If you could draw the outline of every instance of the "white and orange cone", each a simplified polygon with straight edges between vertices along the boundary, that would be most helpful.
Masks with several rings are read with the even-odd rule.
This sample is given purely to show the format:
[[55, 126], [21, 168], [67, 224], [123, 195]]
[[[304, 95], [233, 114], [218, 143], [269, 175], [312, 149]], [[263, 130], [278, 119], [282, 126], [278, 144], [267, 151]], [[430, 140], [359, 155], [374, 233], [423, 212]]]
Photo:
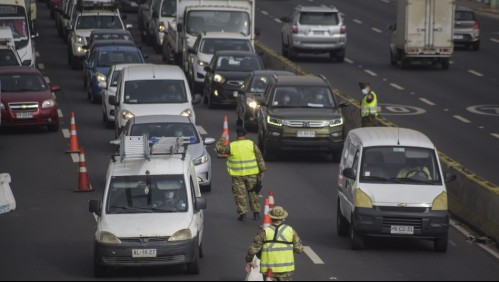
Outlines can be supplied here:
[[269, 208], [272, 209], [273, 209], [275, 205], [274, 200], [273, 192], [271, 190], [269, 193], [269, 198], [268, 196], [269, 202]]
[[89, 181], [87, 166], [84, 153], [84, 148], [80, 148], [80, 152], [79, 171], [79, 188], [74, 192], [90, 192], [94, 191]]
[[70, 147], [68, 151], [65, 152], [70, 153], [79, 153], [80, 151], [79, 145], [78, 143], [76, 126], [75, 121], [75, 116], [73, 111], [71, 115], [70, 134]]
[[[226, 147], [230, 145], [229, 134], [228, 121], [228, 117], [226, 116], [224, 116], [223, 131], [223, 136], [225, 137], [224, 146], [226, 146]], [[227, 154], [223, 154], [225, 155], [218, 155], [219, 158], [226, 158], [228, 157]]]
[[264, 213], [264, 217], [263, 222], [262, 229], [266, 229], [265, 228], [270, 226], [271, 224], [271, 222], [269, 214], [270, 209], [269, 208], [269, 198], [265, 199]]

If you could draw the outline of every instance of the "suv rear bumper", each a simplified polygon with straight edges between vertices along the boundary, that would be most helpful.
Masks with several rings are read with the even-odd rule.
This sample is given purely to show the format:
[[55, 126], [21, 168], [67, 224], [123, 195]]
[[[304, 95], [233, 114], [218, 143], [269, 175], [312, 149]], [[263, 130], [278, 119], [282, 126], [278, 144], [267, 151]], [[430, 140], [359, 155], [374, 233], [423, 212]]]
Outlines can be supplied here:
[[322, 138], [305, 139], [293, 138], [285, 139], [267, 139], [265, 142], [265, 146], [270, 150], [293, 151], [307, 151], [330, 152], [337, 152], [342, 150], [344, 142], [343, 140], [339, 141], [333, 141], [332, 139]]
[[329, 38], [323, 38], [293, 37], [293, 49], [300, 52], [316, 52], [320, 51], [326, 52], [338, 50], [345, 49], [346, 45], [346, 38], [340, 38], [332, 40]]

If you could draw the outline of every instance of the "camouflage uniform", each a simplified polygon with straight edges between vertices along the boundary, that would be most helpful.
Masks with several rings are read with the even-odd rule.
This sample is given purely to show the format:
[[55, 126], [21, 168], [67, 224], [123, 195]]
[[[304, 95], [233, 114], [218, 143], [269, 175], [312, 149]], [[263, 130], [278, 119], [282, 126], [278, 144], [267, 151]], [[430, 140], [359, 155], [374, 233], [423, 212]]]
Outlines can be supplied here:
[[[258, 254], [261, 250], [266, 240], [266, 236], [265, 231], [261, 230], [255, 237], [252, 244], [249, 248], [245, 259], [248, 264], [253, 261], [254, 256]], [[303, 253], [303, 245], [301, 240], [294, 229], [293, 238], [293, 249], [294, 253]], [[291, 281], [292, 279], [293, 272], [287, 272], [279, 273], [273, 272], [271, 277], [275, 280], [280, 281]], [[282, 224], [282, 220], [281, 222], [274, 222], [273, 225], [278, 226]], [[266, 279], [265, 274], [264, 275], [264, 280]]]
[[[258, 175], [250, 175], [248, 176], [242, 176], [232, 177], [232, 191], [235, 199], [238, 215], [245, 214], [249, 211], [248, 210], [246, 195], [249, 197], [250, 207], [253, 212], [259, 212], [261, 208], [259, 200], [259, 195], [254, 192], [248, 192], [254, 188], [257, 182]], [[223, 136], [216, 144], [216, 150], [218, 154], [223, 155], [230, 155], [230, 146], [224, 145], [225, 139]], [[260, 173], [262, 173], [266, 171], [265, 163], [262, 155], [258, 147], [254, 144], [254, 150]]]

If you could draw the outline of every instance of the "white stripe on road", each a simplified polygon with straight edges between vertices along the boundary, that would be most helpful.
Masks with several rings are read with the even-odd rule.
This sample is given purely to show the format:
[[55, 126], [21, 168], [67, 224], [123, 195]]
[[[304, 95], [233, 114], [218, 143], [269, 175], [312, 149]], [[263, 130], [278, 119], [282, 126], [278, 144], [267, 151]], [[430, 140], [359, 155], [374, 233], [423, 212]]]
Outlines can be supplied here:
[[[484, 244], [476, 243], [476, 245], [486, 251], [497, 259], [499, 259], [499, 253], [495, 247], [492, 247]], [[468, 238], [470, 238], [470, 236], [473, 235], [464, 228], [456, 221], [454, 219], [450, 219], [450, 225], [454, 227]]]
[[73, 162], [75, 163], [79, 163], [80, 159], [79, 161], [79, 154], [77, 153], [71, 153], [71, 157]]
[[311, 259], [314, 264], [324, 264], [324, 263], [320, 258], [310, 247], [306, 246], [304, 246], [304, 251], [307, 256]]
[[363, 70], [370, 75], [375, 77], [378, 75], [376, 73], [368, 69]]
[[266, 11], [262, 10], [261, 13], [264, 15], [268, 16], [270, 14]]
[[371, 28], [372, 30], [378, 33], [382, 33], [382, 30], [381, 30], [377, 28]]
[[485, 76], [483, 74], [478, 72], [474, 70], [468, 70], [468, 72], [472, 74], [477, 76], [481, 77]]
[[197, 126], [198, 130], [201, 135], [207, 135], [207, 131], [201, 126]]
[[69, 137], [70, 139], [70, 131], [67, 129], [62, 129], [62, 131], [64, 138], [68, 139]]
[[282, 21], [280, 19], [276, 18], [274, 18], [274, 21], [280, 24], [282, 24]]
[[362, 21], [357, 19], [353, 19], [353, 23], [354, 22], [358, 24], [363, 24], [363, 22]]
[[421, 101], [429, 105], [433, 106], [437, 105], [436, 104], [425, 98], [419, 98], [420, 100]]
[[345, 62], [352, 64], [354, 64], [354, 61], [350, 59], [346, 58], [345, 59], [344, 58]]
[[50, 78], [46, 76], [44, 78], [47, 84], [50, 84]]
[[43, 63], [39, 63], [38, 66], [38, 67], [40, 70], [44, 70], [45, 68], [44, 64]]
[[494, 42], [499, 44], [499, 39], [491, 38], [490, 40]]
[[390, 82], [390, 86], [391, 86], [399, 90], [404, 90], [404, 88], [403, 87], [398, 85], [399, 84], [391, 83]]
[[499, 134], [497, 133], [491, 133], [492, 136], [498, 139], [499, 139]]
[[64, 117], [62, 112], [59, 108], [57, 111], [58, 112], [58, 116], [59, 118], [63, 118]]
[[454, 115], [453, 117], [465, 123], [470, 123], [472, 122], [467, 119], [458, 115]]

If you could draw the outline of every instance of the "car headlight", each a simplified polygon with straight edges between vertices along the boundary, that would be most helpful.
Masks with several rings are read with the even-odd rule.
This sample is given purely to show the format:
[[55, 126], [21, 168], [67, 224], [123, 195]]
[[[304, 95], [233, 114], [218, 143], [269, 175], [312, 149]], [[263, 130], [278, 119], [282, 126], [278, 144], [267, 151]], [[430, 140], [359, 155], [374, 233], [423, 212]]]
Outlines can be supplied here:
[[267, 116], [267, 122], [268, 124], [280, 127], [283, 125], [283, 120], [274, 118], [269, 116]]
[[162, 21], [158, 26], [158, 31], [160, 32], [164, 32], [166, 29], [166, 27], [164, 23]]
[[122, 114], [122, 118], [125, 120], [128, 120], [134, 117], [134, 114], [130, 112], [125, 110], [126, 111], [122, 111], [121, 116]]
[[99, 234], [98, 233], [97, 240], [98, 242], [108, 244], [121, 244], [121, 240], [113, 234], [109, 232], [104, 231]]
[[354, 192], [354, 201], [355, 207], [362, 208], [373, 208], [372, 201], [368, 194], [363, 191], [359, 188], [356, 188]]
[[49, 108], [54, 107], [56, 103], [55, 102], [53, 99], [47, 99], [49, 100], [44, 100], [42, 103], [42, 108]]
[[103, 74], [99, 72], [96, 73], [96, 78], [98, 82], [105, 82], [107, 77]]
[[85, 42], [85, 38], [81, 36], [78, 36], [78, 34], [75, 38], [75, 43], [82, 44], [86, 43]]
[[215, 74], [214, 77], [214, 81], [221, 84], [225, 82], [225, 78], [221, 75], [219, 74]]
[[192, 115], [193, 111], [191, 109], [187, 109], [183, 111], [180, 115], [181, 116], [192, 117]]
[[208, 161], [208, 156], [205, 154], [204, 153], [201, 157], [194, 160], [194, 165], [196, 166], [207, 163]]
[[192, 232], [188, 229], [184, 229], [175, 233], [170, 237], [168, 241], [179, 241], [188, 240], [192, 239]]
[[436, 197], [433, 201], [432, 206], [432, 210], [442, 210], [444, 211], [448, 210], [448, 201], [446, 192], [444, 191]]
[[208, 65], [209, 63], [199, 60], [198, 63], [199, 66], [203, 67]]
[[334, 127], [342, 125], [344, 123], [343, 118], [336, 118], [338, 119], [334, 119], [329, 121], [329, 125], [330, 127]]
[[256, 109], [258, 106], [258, 104], [255, 99], [249, 98], [247, 98], [246, 101], [247, 105], [251, 108]]

